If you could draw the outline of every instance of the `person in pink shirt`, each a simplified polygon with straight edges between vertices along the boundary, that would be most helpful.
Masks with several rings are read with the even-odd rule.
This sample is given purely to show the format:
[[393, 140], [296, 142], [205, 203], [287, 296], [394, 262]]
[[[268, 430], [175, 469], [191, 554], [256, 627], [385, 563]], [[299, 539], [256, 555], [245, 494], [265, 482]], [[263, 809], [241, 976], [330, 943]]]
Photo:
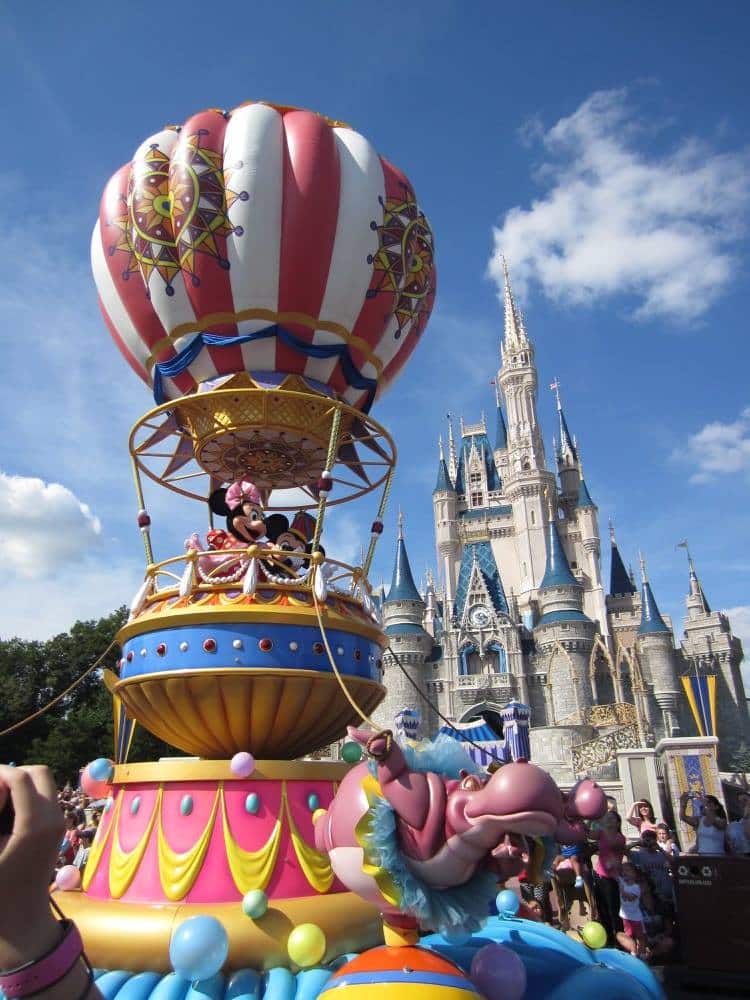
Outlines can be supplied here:
[[622, 923], [619, 915], [620, 903], [619, 879], [621, 874], [623, 856], [625, 851], [626, 842], [621, 830], [621, 818], [614, 810], [606, 813], [599, 822], [599, 828], [590, 835], [596, 845], [595, 880], [594, 884], [598, 918], [607, 931], [610, 946], [615, 944], [617, 932], [622, 930]]
[[656, 830], [659, 824], [655, 816], [653, 808], [651, 804], [647, 799], [635, 801], [627, 818], [628, 823], [636, 828], [641, 833], [645, 830]]

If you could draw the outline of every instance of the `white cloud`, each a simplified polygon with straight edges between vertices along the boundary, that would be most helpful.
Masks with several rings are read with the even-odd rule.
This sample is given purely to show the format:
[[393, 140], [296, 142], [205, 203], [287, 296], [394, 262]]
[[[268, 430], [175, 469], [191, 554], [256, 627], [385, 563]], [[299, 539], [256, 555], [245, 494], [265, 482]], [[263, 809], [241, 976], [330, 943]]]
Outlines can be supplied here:
[[732, 247], [743, 231], [742, 223], [750, 203], [750, 156], [747, 151], [721, 153], [694, 139], [685, 139], [669, 152], [650, 154], [641, 149], [647, 133], [623, 89], [593, 93], [575, 112], [544, 132], [535, 118], [522, 132], [523, 144], [541, 143], [544, 160], [536, 176], [547, 192], [527, 209], [517, 206], [507, 212], [500, 226], [494, 228], [494, 253], [488, 273], [502, 286], [502, 269], [497, 255], [506, 254], [518, 290], [536, 282], [548, 297], [561, 302], [590, 304], [622, 293], [636, 299], [634, 318], [662, 317], [686, 322], [701, 316], [727, 287], [737, 266]]
[[750, 605], [742, 605], [726, 609], [722, 612], [729, 618], [733, 634], [741, 639], [745, 653], [742, 670], [746, 696], [750, 697]]
[[66, 564], [80, 562], [98, 540], [101, 533], [101, 523], [86, 504], [82, 502], [66, 487], [58, 483], [46, 483], [40, 479], [18, 476], [8, 476], [0, 471], [0, 541], [6, 570], [15, 576], [27, 579], [38, 579], [53, 574]]
[[697, 432], [689, 436], [685, 449], [673, 453], [673, 458], [690, 463], [696, 471], [689, 477], [692, 483], [707, 483], [722, 475], [743, 472], [750, 472], [750, 407], [746, 407], [737, 420], [727, 423], [716, 421], [710, 422]]

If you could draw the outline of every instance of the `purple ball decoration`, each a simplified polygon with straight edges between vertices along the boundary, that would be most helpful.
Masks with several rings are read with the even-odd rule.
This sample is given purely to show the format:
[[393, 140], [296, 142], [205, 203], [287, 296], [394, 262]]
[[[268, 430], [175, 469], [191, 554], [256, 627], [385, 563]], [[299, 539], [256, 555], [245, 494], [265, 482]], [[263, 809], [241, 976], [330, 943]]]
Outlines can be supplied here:
[[521, 1000], [526, 990], [527, 979], [525, 966], [519, 956], [512, 949], [497, 943], [487, 945], [476, 952], [471, 963], [470, 978], [487, 1000]]
[[79, 869], [72, 865], [65, 865], [59, 869], [55, 877], [55, 884], [58, 889], [64, 891], [70, 891], [78, 888], [81, 882], [81, 874]]
[[230, 765], [230, 770], [233, 775], [239, 778], [248, 778], [255, 771], [255, 758], [248, 752], [242, 751], [237, 753], [231, 758]]

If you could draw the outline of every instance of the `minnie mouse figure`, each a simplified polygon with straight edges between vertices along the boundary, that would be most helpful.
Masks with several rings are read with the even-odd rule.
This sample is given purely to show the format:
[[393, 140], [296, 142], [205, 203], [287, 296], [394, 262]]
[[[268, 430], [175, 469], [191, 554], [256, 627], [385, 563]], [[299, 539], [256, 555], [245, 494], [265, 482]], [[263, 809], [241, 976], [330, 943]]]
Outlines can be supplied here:
[[227, 488], [220, 488], [210, 495], [208, 503], [213, 513], [226, 517], [226, 529], [212, 529], [207, 532], [205, 548], [202, 544], [198, 533], [194, 532], [185, 543], [186, 549], [202, 553], [198, 561], [198, 569], [205, 582], [225, 582], [227, 578], [224, 574], [228, 572], [233, 578], [239, 578], [246, 565], [246, 560], [238, 554], [229, 556], [208, 555], [207, 552], [241, 548], [253, 544], [268, 545], [266, 520], [260, 491], [251, 481], [243, 480], [234, 483]]

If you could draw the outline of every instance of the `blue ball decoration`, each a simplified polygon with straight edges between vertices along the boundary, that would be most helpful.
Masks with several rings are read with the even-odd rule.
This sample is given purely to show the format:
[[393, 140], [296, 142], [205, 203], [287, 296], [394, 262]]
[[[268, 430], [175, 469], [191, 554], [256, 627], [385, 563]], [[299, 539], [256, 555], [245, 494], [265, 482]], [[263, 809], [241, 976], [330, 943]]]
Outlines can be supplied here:
[[[139, 810], [141, 802], [141, 796], [136, 795], [131, 802], [130, 807], [130, 811], [132, 815], [136, 815]], [[106, 810], [108, 812], [108, 806]]]
[[184, 921], [173, 932], [169, 948], [170, 961], [175, 972], [178, 976], [189, 981], [199, 981], [209, 979], [221, 970], [227, 958], [229, 945], [227, 933], [222, 924], [215, 917], [205, 916], [195, 916]]
[[512, 890], [504, 889], [496, 896], [496, 904], [499, 915], [505, 917], [512, 917], [516, 915], [520, 907], [520, 901], [518, 897]]
[[193, 798], [189, 795], [184, 795], [181, 800], [180, 805], [180, 812], [182, 816], [189, 816], [193, 810]]
[[309, 793], [307, 801], [309, 810], [313, 812], [319, 808], [319, 796], [315, 793]]
[[245, 809], [247, 813], [254, 815], [258, 813], [260, 806], [260, 800], [257, 793], [251, 793], [246, 797], [245, 804]]
[[459, 947], [466, 945], [472, 939], [472, 933], [462, 927], [452, 927], [441, 932], [442, 938], [449, 944]]
[[105, 758], [97, 758], [89, 764], [89, 775], [96, 781], [108, 783], [111, 781], [114, 775], [114, 768], [111, 761]]

